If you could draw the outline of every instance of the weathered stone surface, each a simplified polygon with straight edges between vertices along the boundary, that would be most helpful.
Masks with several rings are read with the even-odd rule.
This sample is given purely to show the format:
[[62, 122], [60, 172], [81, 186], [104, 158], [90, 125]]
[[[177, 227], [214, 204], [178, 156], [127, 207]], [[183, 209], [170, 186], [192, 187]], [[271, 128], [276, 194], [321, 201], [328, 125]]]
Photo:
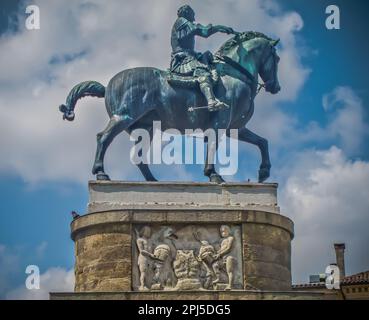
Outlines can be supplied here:
[[117, 211], [113, 211], [108, 214], [102, 215], [96, 214], [92, 214], [88, 216], [88, 219], [77, 219], [73, 221], [72, 226], [72, 232], [74, 228], [75, 229], [79, 229], [79, 230], [85, 227], [90, 227], [93, 225], [98, 225], [112, 223], [123, 222], [127, 222], [131, 220], [131, 215], [129, 211], [123, 211], [115, 212]]
[[259, 290], [266, 291], [277, 291], [284, 290], [288, 291], [291, 290], [291, 279], [289, 282], [283, 281], [273, 278], [257, 275], [258, 276], [249, 275], [244, 279], [247, 283], [247, 285], [251, 285], [254, 288], [259, 288]]
[[95, 279], [87, 281], [85, 281], [79, 285], [79, 290], [74, 290], [77, 292], [119, 292], [123, 291], [130, 290], [130, 280], [125, 277], [123, 278], [109, 278]]
[[256, 210], [260, 209], [278, 213], [279, 209], [277, 205], [277, 184], [269, 183], [260, 184], [256, 183], [233, 183], [219, 184], [205, 183], [157, 182], [153, 183], [147, 182], [129, 182], [107, 181], [89, 181], [90, 196], [88, 212], [109, 211], [123, 209], [129, 209], [181, 208], [185, 207], [187, 208], [206, 207], [210, 208], [223, 207], [238, 207], [252, 210]]
[[[293, 222], [288, 218], [276, 213], [250, 210], [236, 208], [212, 209], [207, 208], [185, 209], [174, 208], [170, 209], [166, 208], [164, 209], [136, 209], [98, 212], [84, 215], [73, 221], [71, 225], [72, 233], [72, 239], [74, 239], [76, 229], [79, 235], [109, 232], [124, 232], [129, 229], [131, 223], [153, 223], [157, 224], [182, 223], [214, 223], [220, 221], [224, 223], [245, 223], [274, 226], [284, 230], [289, 234], [291, 239], [293, 236]], [[121, 214], [124, 218], [120, 218]], [[104, 227], [106, 231], [102, 230]]]
[[[108, 225], [102, 228], [91, 228], [95, 231], [91, 233], [85, 226], [80, 230], [82, 232], [76, 234], [75, 247], [76, 258], [75, 269], [75, 291], [114, 291], [116, 287], [120, 290], [131, 290], [131, 238], [130, 227], [127, 225], [122, 228], [117, 228], [117, 226], [110, 224], [113, 233], [109, 233]], [[107, 233], [93, 233], [100, 230]], [[121, 279], [119, 280], [110, 280], [112, 279]]]
[[176, 222], [180, 223], [182, 222], [186, 222], [190, 223], [191, 222], [195, 223], [200, 222], [204, 223], [208, 222], [212, 223], [215, 221], [223, 221], [229, 223], [241, 222], [241, 215], [239, 211], [234, 210], [230, 211], [220, 210], [214, 211], [216, 210], [206, 210], [186, 211], [182, 211], [178, 210], [174, 211], [168, 212], [166, 218], [168, 222]]
[[103, 248], [104, 250], [109, 247], [113, 246], [117, 246], [124, 247], [125, 245], [128, 247], [130, 246], [130, 242], [131, 234], [129, 233], [105, 233], [99, 234], [88, 235], [84, 237], [80, 237], [76, 243], [76, 254], [79, 255], [89, 250], [95, 251]]
[[247, 275], [247, 279], [250, 279], [252, 277], [256, 277], [261, 278], [265, 277], [284, 282], [291, 283], [291, 274], [290, 269], [283, 266], [279, 264], [271, 262], [253, 261], [245, 261], [244, 265], [244, 269]]
[[[219, 285], [224, 284], [224, 289], [228, 285], [235, 289], [243, 289], [243, 279], [242, 270], [243, 266], [241, 232], [240, 225], [213, 224], [203, 225], [184, 224], [156, 225], [133, 225], [134, 232], [132, 244], [133, 260], [133, 290], [169, 290], [214, 289], [212, 282], [218, 279]], [[157, 249], [163, 249], [163, 258], [158, 262], [152, 258], [141, 255], [142, 245], [146, 252], [159, 256]], [[231, 261], [232, 278], [230, 281], [226, 267], [226, 261]], [[156, 278], [155, 270], [160, 269], [160, 275], [165, 275], [164, 279]], [[218, 258], [214, 258], [221, 248], [224, 253]], [[146, 236], [142, 233], [149, 231]], [[139, 276], [143, 274], [144, 280]], [[171, 280], [169, 284], [164, 282]], [[218, 269], [218, 278], [216, 276]]]
[[[224, 184], [220, 185], [205, 183], [153, 183], [91, 182], [89, 213], [74, 220], [71, 225], [71, 235], [75, 243], [76, 262], [75, 267], [76, 281], [75, 292], [89, 292], [130, 291], [138, 289], [139, 274], [137, 256], [137, 233], [142, 226], [150, 226], [154, 233], [163, 228], [172, 228], [179, 236], [177, 250], [192, 251], [195, 257], [200, 257], [200, 247], [207, 248], [205, 244], [200, 245], [199, 240], [193, 239], [193, 230], [203, 230], [201, 240], [205, 240], [215, 251], [219, 250], [222, 239], [219, 234], [220, 225], [228, 225], [236, 233], [233, 254], [237, 263], [236, 278], [234, 290], [247, 289], [276, 290], [289, 290], [291, 286], [291, 241], [293, 237], [293, 221], [279, 214], [276, 197], [277, 184]], [[210, 288], [214, 291], [210, 294], [203, 290], [191, 299], [221, 299], [218, 293], [227, 288], [225, 268], [225, 263], [221, 272], [221, 283]], [[152, 289], [162, 289], [163, 299], [168, 298], [167, 293], [170, 288], [167, 284], [156, 283]], [[191, 277], [180, 280], [186, 284], [185, 289], [190, 289], [197, 280]], [[155, 292], [151, 297], [160, 297], [160, 293]], [[255, 296], [249, 294], [247, 298], [260, 297], [259, 293]], [[130, 295], [130, 300], [140, 296]], [[206, 284], [202, 280], [200, 290]], [[180, 296], [185, 291], [178, 291]], [[278, 294], [277, 298], [284, 297]]]
[[243, 225], [243, 240], [245, 244], [245, 249], [251, 248], [255, 249], [250, 253], [254, 252], [255, 253], [253, 258], [255, 259], [258, 251], [263, 249], [263, 247], [273, 249], [277, 251], [285, 252], [290, 250], [291, 236], [288, 232], [278, 227], [270, 225], [264, 225], [258, 224], [248, 223]]
[[105, 293], [94, 292], [72, 293], [50, 293], [50, 299], [53, 300], [336, 300], [340, 298], [335, 292], [327, 293], [322, 292], [290, 291], [275, 291], [271, 292], [265, 291], [260, 292], [256, 291], [248, 291], [241, 290], [237, 291], [228, 291], [212, 292], [208, 291], [204, 292], [198, 291], [176, 292], [115, 292]]
[[[271, 224], [243, 223], [243, 244], [244, 266], [245, 282], [253, 287], [264, 290], [289, 290], [291, 287], [291, 242], [292, 234], [281, 226], [275, 226]], [[270, 223], [274, 219], [269, 219]]]
[[[250, 225], [256, 224], [269, 225], [277, 227], [286, 230], [292, 240], [293, 237], [294, 229], [293, 221], [288, 218], [280, 214], [271, 214], [270, 212], [266, 211], [244, 210], [242, 212], [241, 221], [243, 222], [250, 223]], [[261, 230], [256, 230], [257, 233]], [[248, 230], [249, 232], [253, 230]]]

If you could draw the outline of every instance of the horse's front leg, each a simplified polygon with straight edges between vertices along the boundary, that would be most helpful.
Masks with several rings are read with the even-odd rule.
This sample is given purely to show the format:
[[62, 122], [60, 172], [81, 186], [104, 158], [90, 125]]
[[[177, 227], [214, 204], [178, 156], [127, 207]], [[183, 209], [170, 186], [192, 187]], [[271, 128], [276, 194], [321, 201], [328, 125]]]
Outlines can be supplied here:
[[262, 161], [260, 166], [259, 173], [258, 181], [260, 182], [264, 182], [270, 175], [270, 171], [271, 165], [269, 155], [268, 145], [268, 141], [264, 138], [259, 136], [248, 129], [246, 128], [241, 128], [243, 129], [239, 129], [238, 136], [239, 136], [239, 140], [250, 143], [259, 147], [261, 154]]
[[206, 154], [206, 159], [204, 171], [204, 175], [208, 177], [210, 182], [222, 183], [225, 182], [221, 176], [216, 172], [214, 162], [215, 162], [215, 158], [218, 147], [218, 139], [217, 136], [214, 142], [214, 139], [210, 139], [211, 141], [208, 140]]

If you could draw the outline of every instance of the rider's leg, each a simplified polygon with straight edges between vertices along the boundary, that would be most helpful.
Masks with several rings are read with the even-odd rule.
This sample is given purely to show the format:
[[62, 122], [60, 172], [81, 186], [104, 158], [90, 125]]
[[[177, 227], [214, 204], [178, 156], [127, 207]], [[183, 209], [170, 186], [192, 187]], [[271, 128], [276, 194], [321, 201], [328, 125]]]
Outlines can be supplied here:
[[207, 100], [208, 104], [208, 106], [214, 105], [218, 102], [217, 101], [214, 94], [212, 86], [212, 82], [209, 76], [200, 76], [198, 79], [201, 91]]
[[210, 111], [214, 111], [228, 108], [228, 105], [220, 101], [216, 98], [214, 93], [213, 88], [212, 76], [210, 72], [204, 69], [199, 68], [194, 71], [194, 76], [196, 76], [199, 83], [199, 86], [201, 91], [205, 97], [207, 101], [208, 107]]
[[213, 62], [213, 54], [209, 51], [205, 51], [205, 52], [201, 54], [200, 61], [204, 63], [204, 64], [208, 66], [209, 65]]

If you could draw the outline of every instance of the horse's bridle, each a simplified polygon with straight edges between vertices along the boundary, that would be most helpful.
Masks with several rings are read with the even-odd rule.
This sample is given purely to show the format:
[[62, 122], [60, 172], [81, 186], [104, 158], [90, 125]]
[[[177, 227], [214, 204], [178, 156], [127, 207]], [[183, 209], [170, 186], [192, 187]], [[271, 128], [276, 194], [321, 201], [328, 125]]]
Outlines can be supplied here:
[[[245, 68], [239, 63], [232, 59], [227, 56], [223, 56], [219, 54], [215, 54], [214, 56], [219, 60], [231, 66], [249, 79], [253, 85], [254, 87], [256, 83], [256, 87], [255, 96], [260, 92], [263, 87], [265, 89], [266, 84], [265, 83], [261, 83]], [[262, 59], [264, 64], [272, 57], [273, 57], [274, 68], [276, 64], [276, 58], [275, 53], [272, 49], [270, 53], [265, 59]]]
[[[269, 61], [269, 59], [273, 58], [273, 68], [276, 69], [277, 65], [277, 60], [276, 62], [277, 57], [276, 55], [276, 51], [273, 45], [272, 48], [272, 49], [268, 56], [264, 59], [264, 57], [262, 60], [264, 65], [265, 64]], [[262, 88], [266, 89], [266, 84], [271, 81], [267, 81], [262, 84], [260, 83], [258, 83], [259, 87], [257, 91], [258, 94]], [[275, 81], [274, 79], [273, 81]]]

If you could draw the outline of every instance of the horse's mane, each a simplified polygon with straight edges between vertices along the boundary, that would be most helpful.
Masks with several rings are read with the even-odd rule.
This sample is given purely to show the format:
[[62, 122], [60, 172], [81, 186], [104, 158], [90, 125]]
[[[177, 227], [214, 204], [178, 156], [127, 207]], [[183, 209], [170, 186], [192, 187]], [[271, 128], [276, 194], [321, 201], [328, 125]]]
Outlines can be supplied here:
[[218, 55], [224, 55], [230, 50], [241, 43], [247, 41], [257, 38], [263, 38], [267, 40], [272, 41], [273, 39], [260, 32], [252, 31], [248, 31], [246, 32], [238, 33], [233, 37], [225, 42], [216, 53]]

